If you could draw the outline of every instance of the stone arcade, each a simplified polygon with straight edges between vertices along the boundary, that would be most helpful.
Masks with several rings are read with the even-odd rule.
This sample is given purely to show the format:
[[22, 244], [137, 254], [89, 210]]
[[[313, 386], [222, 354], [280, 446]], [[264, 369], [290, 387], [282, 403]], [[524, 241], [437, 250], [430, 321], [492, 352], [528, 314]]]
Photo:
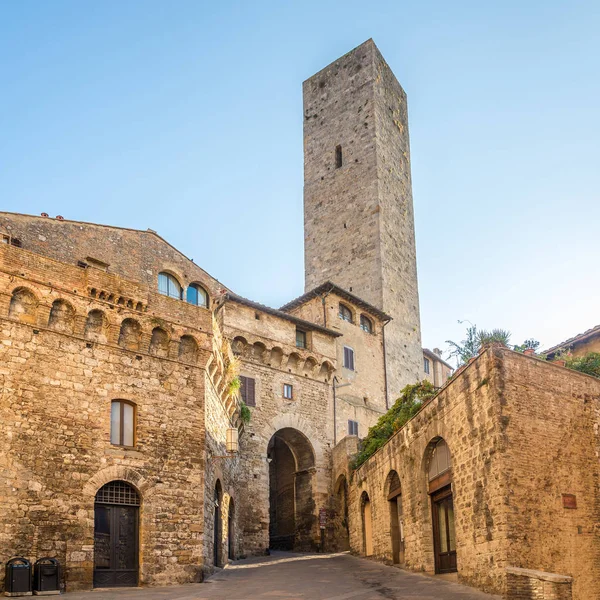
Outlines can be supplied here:
[[[235, 557], [264, 553], [267, 548], [347, 550], [433, 573], [458, 571], [458, 579], [486, 590], [525, 598], [539, 584], [528, 568], [562, 573], [561, 583], [579, 600], [595, 598], [600, 587], [599, 406], [600, 382], [509, 351], [488, 351], [448, 384], [439, 355], [421, 348], [406, 96], [371, 39], [304, 82], [306, 292], [277, 310], [236, 295], [154, 232], [0, 212], [0, 294], [2, 399], [0, 403], [0, 558], [55, 556], [62, 562], [65, 589], [193, 582]], [[429, 376], [442, 390], [421, 412], [354, 474], [347, 465], [358, 441], [389, 407], [403, 386]], [[240, 432], [238, 455], [226, 456], [226, 434], [234, 427]], [[241, 421], [242, 401], [251, 409], [250, 423]], [[324, 509], [327, 517], [324, 531], [318, 518]]]

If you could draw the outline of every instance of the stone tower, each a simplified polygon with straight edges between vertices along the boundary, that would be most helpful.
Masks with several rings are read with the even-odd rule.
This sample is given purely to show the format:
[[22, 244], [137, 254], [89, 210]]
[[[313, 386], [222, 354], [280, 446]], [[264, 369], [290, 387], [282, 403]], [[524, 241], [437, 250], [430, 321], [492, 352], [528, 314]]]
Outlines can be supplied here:
[[422, 378], [423, 364], [421, 340], [406, 95], [372, 40], [368, 40], [304, 82], [304, 212], [305, 234], [305, 287], [307, 291], [328, 280], [333, 282], [388, 313], [394, 318], [385, 328], [386, 361], [389, 401], [393, 402], [401, 388]]

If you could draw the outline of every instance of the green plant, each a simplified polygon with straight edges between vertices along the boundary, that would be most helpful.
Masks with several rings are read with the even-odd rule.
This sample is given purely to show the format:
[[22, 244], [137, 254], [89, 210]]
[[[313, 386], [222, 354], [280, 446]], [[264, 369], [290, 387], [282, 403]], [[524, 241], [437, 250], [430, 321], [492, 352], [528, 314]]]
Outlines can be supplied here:
[[234, 378], [229, 382], [229, 393], [233, 393], [240, 390], [241, 386], [241, 380], [239, 376], [238, 376]]
[[244, 424], [248, 424], [250, 422], [251, 418], [251, 412], [248, 406], [242, 401], [240, 407], [240, 417], [242, 421]]
[[459, 343], [449, 340], [445, 342], [451, 346], [450, 356], [457, 358], [458, 366], [465, 364], [472, 358], [478, 355], [481, 349], [488, 346], [497, 345], [508, 346], [510, 338], [510, 332], [506, 330], [497, 328], [490, 331], [486, 330], [478, 330], [476, 325], [471, 325], [466, 332], [466, 338]]
[[419, 383], [406, 386], [401, 392], [400, 396], [389, 410], [378, 421], [369, 431], [366, 437], [361, 441], [360, 450], [351, 463], [351, 467], [354, 471], [361, 465], [391, 438], [391, 436], [410, 420], [420, 409], [424, 401], [434, 396], [436, 391], [433, 385], [425, 380]]
[[533, 339], [528, 339], [523, 342], [523, 344], [513, 346], [514, 351], [523, 353], [525, 350], [532, 349], [535, 351], [540, 346], [540, 342], [532, 338]]
[[600, 353], [596, 352], [589, 352], [584, 355], [579, 357], [568, 356], [566, 359], [566, 367], [595, 377], [600, 379]]

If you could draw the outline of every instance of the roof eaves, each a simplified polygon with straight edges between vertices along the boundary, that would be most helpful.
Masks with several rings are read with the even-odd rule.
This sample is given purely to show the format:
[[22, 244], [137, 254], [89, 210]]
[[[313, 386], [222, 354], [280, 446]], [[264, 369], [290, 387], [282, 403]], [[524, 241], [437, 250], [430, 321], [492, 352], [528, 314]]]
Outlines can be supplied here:
[[325, 292], [328, 294], [332, 292], [336, 294], [366, 311], [375, 316], [383, 321], [389, 321], [393, 318], [383, 311], [334, 283], [330, 281], [327, 281], [280, 307], [280, 311], [286, 312], [300, 306], [310, 300], [321, 295]]
[[297, 324], [310, 330], [319, 331], [334, 337], [339, 337], [343, 334], [332, 330], [297, 317], [288, 313], [259, 303], [230, 292], [224, 295], [226, 300], [230, 300], [238, 303], [261, 311]]
[[550, 354], [560, 349], [578, 342], [582, 341], [596, 333], [600, 333], [600, 325], [596, 325], [586, 331], [566, 340], [561, 343], [554, 346], [542, 352], [544, 354]]

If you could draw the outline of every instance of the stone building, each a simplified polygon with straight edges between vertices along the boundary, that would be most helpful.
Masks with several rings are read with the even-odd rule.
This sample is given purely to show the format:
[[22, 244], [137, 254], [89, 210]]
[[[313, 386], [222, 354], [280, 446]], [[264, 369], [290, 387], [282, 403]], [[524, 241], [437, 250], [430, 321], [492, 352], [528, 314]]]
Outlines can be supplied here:
[[544, 353], [550, 359], [558, 358], [560, 353], [567, 352], [571, 354], [575, 357], [580, 357], [591, 352], [600, 352], [600, 324], [589, 329], [584, 332], [566, 340], [544, 351]]
[[459, 581], [510, 598], [590, 600], [600, 598], [600, 380], [517, 352], [489, 348], [447, 384], [391, 440], [352, 474], [347, 460], [355, 451], [355, 441], [348, 438], [335, 448], [333, 472], [339, 512], [348, 514], [351, 549], [357, 553], [373, 556], [408, 569], [435, 573], [458, 572]]
[[[151, 230], [143, 231], [40, 216], [0, 212], [0, 374], [2, 378], [0, 457], [0, 561], [19, 554], [33, 560], [50, 555], [61, 560], [65, 589], [192, 582], [231, 559], [276, 548], [300, 550], [352, 550], [421, 571], [457, 571], [462, 581], [490, 591], [533, 588], [530, 569], [559, 570], [577, 600], [593, 598], [599, 582], [598, 382], [535, 359], [503, 351], [489, 351], [448, 382], [450, 368], [437, 352], [421, 348], [406, 101], [406, 96], [371, 39], [304, 83], [306, 292], [277, 310], [237, 295]], [[347, 461], [367, 432], [394, 402], [402, 386], [428, 377], [440, 391], [406, 427], [353, 475]], [[239, 453], [226, 451], [238, 433]]]
[[437, 388], [441, 388], [452, 374], [453, 370], [452, 366], [443, 359], [441, 350], [435, 347], [433, 351], [423, 347], [423, 372], [422, 379], [425, 379], [429, 381]]

